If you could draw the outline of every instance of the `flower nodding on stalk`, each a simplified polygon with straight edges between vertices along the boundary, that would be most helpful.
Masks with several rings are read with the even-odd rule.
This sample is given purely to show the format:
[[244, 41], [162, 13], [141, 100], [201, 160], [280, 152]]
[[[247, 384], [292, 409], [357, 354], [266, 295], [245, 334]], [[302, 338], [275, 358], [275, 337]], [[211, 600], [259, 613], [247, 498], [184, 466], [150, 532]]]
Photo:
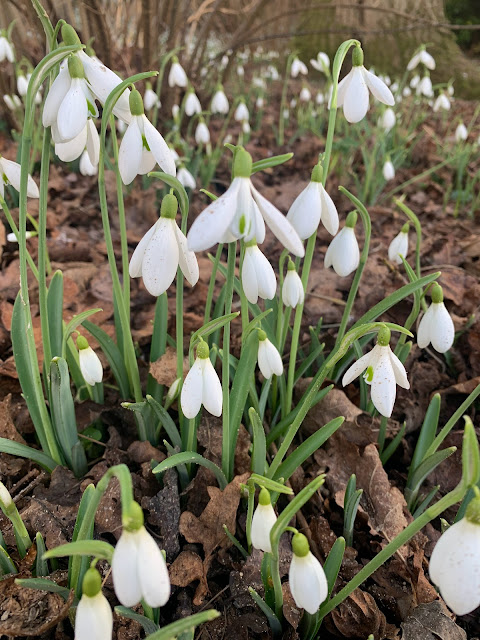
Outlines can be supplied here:
[[245, 253], [241, 270], [241, 281], [244, 292], [249, 302], [256, 304], [259, 298], [270, 300], [274, 298], [276, 291], [276, 277], [272, 266], [268, 260], [258, 247], [254, 238], [250, 242], [246, 243]]
[[184, 416], [190, 419], [197, 416], [201, 408], [202, 404], [208, 412], [217, 417], [221, 415], [222, 411], [222, 387], [218, 376], [211, 362], [209, 355], [209, 349], [208, 345], [205, 341], [201, 340], [197, 347], [196, 359], [192, 367], [186, 376], [181, 393], [180, 402]]
[[80, 335], [77, 338], [77, 346], [79, 350], [79, 364], [81, 372], [87, 384], [93, 386], [97, 383], [101, 383], [103, 376], [103, 368], [99, 358], [89, 345], [87, 339]]
[[[20, 186], [21, 165], [13, 161], [8, 160], [0, 155], [0, 196], [4, 197], [5, 184], [10, 184], [15, 190], [20, 191]], [[30, 175], [28, 175], [27, 188], [27, 197], [39, 198], [39, 193], [38, 186]], [[0, 210], [2, 208], [0, 204]]]
[[82, 596], [79, 602], [76, 610], [75, 625], [75, 640], [110, 640], [112, 636], [113, 626], [113, 618], [112, 611], [108, 602], [101, 590], [101, 576], [96, 568], [90, 567], [85, 574], [82, 585]]
[[422, 318], [418, 327], [417, 336], [417, 343], [420, 348], [425, 348], [431, 343], [434, 349], [440, 353], [444, 353], [452, 347], [455, 336], [455, 330], [453, 321], [443, 302], [443, 291], [441, 286], [434, 282], [431, 293], [432, 298], [432, 302]]
[[170, 87], [179, 86], [177, 87], [185, 88], [188, 83], [188, 79], [186, 74], [183, 68], [180, 64], [176, 55], [172, 59], [172, 63], [169, 74], [168, 79], [168, 83]]
[[354, 229], [357, 221], [358, 214], [354, 211], [348, 214], [345, 225], [341, 231], [332, 240], [326, 252], [324, 264], [325, 268], [332, 266], [336, 273], [342, 277], [346, 277], [358, 268], [360, 257], [360, 253]]
[[292, 541], [292, 548], [293, 554], [289, 572], [289, 585], [292, 596], [297, 606], [306, 610], [309, 614], [314, 615], [327, 597], [328, 593], [328, 585], [325, 573], [319, 561], [313, 555], [310, 550], [308, 541], [305, 535], [298, 532], [294, 534]]
[[272, 552], [270, 537], [271, 530], [277, 519], [271, 500], [269, 492], [266, 488], [262, 488], [259, 495], [258, 504], [253, 516], [251, 528], [251, 541], [254, 548], [259, 549], [265, 552]]
[[389, 246], [388, 251], [388, 257], [391, 262], [395, 262], [397, 264], [402, 264], [402, 257], [405, 258], [407, 257], [408, 249], [408, 240], [409, 224], [405, 223], [402, 228], [398, 235], [393, 239]]
[[274, 375], [281, 376], [283, 372], [283, 364], [281, 356], [278, 350], [268, 338], [266, 334], [263, 330], [259, 330], [258, 364], [260, 370], [263, 376], [267, 379], [271, 378]]
[[287, 270], [282, 289], [282, 300], [284, 305], [288, 307], [294, 308], [298, 305], [302, 305], [304, 302], [305, 293], [302, 281], [295, 268], [294, 262], [289, 258]]

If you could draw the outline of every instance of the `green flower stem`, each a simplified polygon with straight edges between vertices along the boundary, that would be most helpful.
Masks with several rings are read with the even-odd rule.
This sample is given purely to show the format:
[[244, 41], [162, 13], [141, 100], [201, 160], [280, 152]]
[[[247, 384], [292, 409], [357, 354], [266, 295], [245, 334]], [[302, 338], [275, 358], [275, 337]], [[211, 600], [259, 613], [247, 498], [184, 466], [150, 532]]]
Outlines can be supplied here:
[[223, 249], [223, 244], [219, 244], [213, 262], [213, 266], [212, 271], [209, 282], [205, 307], [204, 320], [204, 324], [206, 324], [210, 321], [211, 317], [211, 311], [213, 300], [214, 291], [217, 273]]
[[287, 94], [288, 88], [288, 83], [290, 75], [291, 66], [293, 61], [295, 57], [295, 53], [291, 53], [287, 60], [285, 73], [282, 91], [279, 114], [278, 133], [278, 142], [281, 147], [284, 143], [284, 132], [285, 126], [284, 111], [286, 107]]
[[9, 506], [4, 511], [4, 513], [12, 523], [13, 527], [18, 551], [21, 558], [25, 557], [27, 550], [31, 547], [32, 543], [31, 539], [15, 504], [12, 501]]
[[[176, 48], [164, 55], [161, 60], [160, 67], [157, 77], [156, 88], [156, 95], [160, 100], [164, 75], [166, 66], [169, 61], [172, 57], [178, 53], [181, 47], [176, 47]], [[152, 117], [152, 124], [157, 128], [158, 116], [158, 111], [159, 107], [155, 104]]]
[[[230, 322], [224, 325], [223, 334], [223, 341], [222, 386], [223, 399], [222, 420], [222, 469], [227, 479], [230, 477], [230, 470], [231, 466], [230, 455], [230, 444], [229, 401], [230, 365]], [[227, 273], [225, 287], [225, 316], [231, 313], [233, 295], [236, 253], [236, 242], [228, 243]]]
[[[4, 210], [5, 216], [10, 227], [15, 236], [18, 243], [20, 238], [20, 233], [14, 220], [11, 215], [10, 211], [3, 197], [0, 194], [0, 208]], [[26, 256], [27, 262], [37, 282], [39, 278], [38, 274], [38, 270], [31, 256], [27, 250]]]
[[248, 551], [250, 554], [252, 550], [251, 535], [251, 531], [255, 499], [255, 484], [250, 478], [247, 482], [248, 492], [247, 512], [246, 527], [246, 535], [247, 541]]

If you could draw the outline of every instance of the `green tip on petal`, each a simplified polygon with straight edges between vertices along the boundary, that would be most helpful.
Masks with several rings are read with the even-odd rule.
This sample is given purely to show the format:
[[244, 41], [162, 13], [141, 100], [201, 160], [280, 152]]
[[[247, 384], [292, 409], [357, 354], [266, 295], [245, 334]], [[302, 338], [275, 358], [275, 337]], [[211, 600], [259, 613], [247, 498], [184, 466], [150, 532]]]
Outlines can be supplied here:
[[94, 597], [101, 591], [101, 587], [102, 581], [99, 571], [95, 568], [91, 567], [86, 572], [83, 579], [82, 586], [82, 590], [83, 594], [89, 597]]
[[311, 175], [311, 182], [314, 182], [321, 183], [323, 179], [323, 167], [319, 164], [317, 164], [314, 168]]
[[353, 229], [357, 223], [358, 215], [356, 211], [351, 211], [347, 216], [345, 226]]
[[140, 116], [144, 114], [144, 109], [143, 100], [140, 93], [137, 89], [133, 88], [129, 96], [129, 102], [130, 110], [133, 116]]
[[172, 219], [175, 219], [177, 213], [178, 207], [178, 202], [176, 196], [172, 194], [168, 194], [164, 196], [162, 201], [161, 208], [160, 217]]
[[290, 256], [289, 255], [289, 259], [287, 269], [289, 271], [296, 271], [295, 264], [293, 260], [292, 260]]
[[262, 487], [260, 491], [259, 497], [258, 501], [260, 505], [265, 506], [271, 505], [270, 493], [269, 492], [265, 487]]
[[144, 518], [143, 511], [140, 505], [137, 502], [133, 501], [132, 502], [128, 513], [122, 511], [122, 522], [124, 529], [130, 532], [134, 532], [139, 530], [144, 524]]
[[441, 286], [436, 283], [434, 283], [432, 287], [431, 294], [432, 302], [436, 304], [441, 303], [442, 303], [444, 298], [443, 294], [443, 290]]
[[81, 79], [85, 78], [84, 68], [79, 58], [75, 55], [71, 55], [68, 59], [68, 70], [71, 78], [79, 78]]
[[207, 343], [203, 340], [200, 340], [202, 341], [198, 344], [196, 352], [197, 358], [203, 359], [207, 359], [209, 356], [209, 348]]
[[243, 177], [250, 178], [252, 171], [252, 158], [249, 152], [248, 152], [242, 147], [237, 147], [237, 152], [236, 150], [233, 168], [233, 174], [234, 178], [239, 177]]
[[89, 344], [87, 340], [84, 336], [80, 335], [77, 338], [76, 343], [79, 350], [87, 349], [89, 346]]
[[263, 341], [267, 339], [267, 335], [265, 331], [261, 329], [258, 330], [258, 335], [259, 341]]
[[377, 340], [377, 344], [381, 346], [388, 346], [390, 342], [391, 335], [391, 331], [390, 330], [387, 326], [382, 326], [378, 332]]
[[401, 230], [402, 233], [407, 233], [408, 235], [409, 229], [409, 224], [408, 222], [404, 224]]
[[308, 540], [304, 534], [300, 533], [295, 533], [292, 539], [292, 549], [294, 554], [299, 557], [303, 557], [307, 556], [310, 551]]
[[352, 66], [363, 66], [364, 62], [364, 54], [362, 49], [360, 45], [356, 45], [354, 48], [352, 55]]
[[74, 28], [69, 24], [64, 24], [61, 29], [61, 33], [63, 41], [64, 41], [65, 45], [70, 46], [81, 44], [81, 42]]

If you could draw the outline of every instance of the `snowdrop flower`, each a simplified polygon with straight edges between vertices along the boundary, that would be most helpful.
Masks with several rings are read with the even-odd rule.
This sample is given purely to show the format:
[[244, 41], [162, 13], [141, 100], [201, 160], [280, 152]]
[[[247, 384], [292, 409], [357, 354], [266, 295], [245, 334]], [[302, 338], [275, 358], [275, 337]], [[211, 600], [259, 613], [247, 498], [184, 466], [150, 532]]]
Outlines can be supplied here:
[[207, 411], [217, 417], [221, 415], [222, 411], [222, 387], [218, 376], [209, 357], [209, 348], [206, 342], [201, 340], [197, 347], [195, 362], [186, 377], [182, 387], [180, 400], [182, 411], [185, 417], [189, 419], [195, 418], [200, 411], [202, 404]]
[[373, 94], [376, 99], [389, 106], [393, 106], [395, 102], [392, 94], [389, 88], [377, 77], [363, 66], [363, 52], [360, 46], [356, 46], [353, 51], [352, 58], [352, 69], [338, 85], [337, 96], [337, 107], [342, 107], [346, 120], [351, 123], [356, 123], [362, 120], [365, 116], [369, 107], [369, 91]]
[[5, 485], [0, 481], [0, 503], [1, 507], [4, 512], [9, 510], [14, 504], [11, 495]]
[[292, 98], [290, 102], [290, 107], [291, 109], [295, 109], [296, 105], [297, 107], [297, 102], [295, 98]]
[[19, 95], [23, 97], [26, 96], [28, 89], [28, 80], [24, 73], [20, 72], [19, 73], [17, 77], [17, 91]]
[[398, 91], [399, 87], [399, 85], [397, 81], [395, 81], [395, 82], [391, 84], [390, 88], [393, 94], [394, 94]]
[[402, 95], [403, 97], [407, 97], [411, 96], [411, 91], [410, 87], [406, 86], [402, 91]]
[[182, 185], [186, 188], [195, 189], [196, 187], [196, 182], [194, 177], [186, 167], [182, 166], [177, 170], [177, 178]]
[[15, 94], [9, 95], [7, 94], [3, 96], [3, 99], [9, 110], [14, 111], [22, 107], [22, 104], [20, 98]]
[[258, 366], [264, 378], [269, 379], [274, 375], [281, 376], [283, 372], [283, 364], [281, 356], [277, 349], [267, 337], [266, 333], [262, 330], [258, 330], [259, 341], [258, 356]]
[[203, 119], [200, 119], [197, 125], [195, 132], [195, 140], [198, 145], [202, 144], [207, 145], [210, 141], [210, 135], [209, 130], [206, 124]]
[[131, 121], [120, 144], [118, 166], [122, 180], [125, 185], [130, 184], [138, 174], [146, 174], [153, 170], [157, 162], [165, 173], [175, 176], [176, 172], [175, 162], [168, 146], [163, 138], [144, 114], [144, 108], [141, 94], [134, 88], [130, 94], [129, 99], [131, 115]]
[[387, 160], [384, 164], [382, 171], [384, 179], [388, 181], [392, 180], [395, 176], [395, 169], [393, 163], [388, 158]]
[[457, 143], [459, 143], [467, 140], [468, 136], [468, 132], [466, 127], [463, 122], [460, 122], [457, 127], [455, 131], [455, 139]]
[[387, 108], [379, 119], [379, 125], [387, 134], [395, 126], [396, 122], [396, 117], [395, 113], [391, 107]]
[[86, 383], [92, 386], [102, 381], [103, 377], [103, 368], [100, 359], [94, 351], [89, 345], [87, 339], [80, 335], [77, 338], [77, 346], [79, 350], [79, 366]]
[[454, 89], [453, 85], [449, 85], [447, 88], [448, 95], [451, 97], [454, 95]]
[[325, 101], [325, 97], [323, 93], [322, 92], [318, 92], [315, 100], [317, 105], [323, 105]]
[[300, 101], [305, 102], [309, 102], [311, 99], [311, 93], [307, 86], [306, 88], [305, 86], [301, 89], [299, 97]]
[[190, 117], [195, 114], [199, 114], [202, 110], [200, 102], [193, 89], [189, 89], [186, 96], [185, 101], [185, 111], [186, 115]]
[[229, 110], [229, 103], [227, 98], [224, 92], [222, 85], [219, 85], [212, 99], [211, 106], [211, 112], [214, 114], [228, 114]]
[[177, 57], [175, 55], [172, 59], [172, 63], [169, 74], [168, 79], [168, 85], [171, 87], [176, 87], [186, 88], [188, 81], [187, 76], [183, 68], [180, 64]]
[[310, 59], [310, 63], [313, 68], [327, 75], [328, 75], [330, 66], [330, 60], [327, 54], [323, 52], [319, 52], [316, 59]]
[[160, 100], [154, 90], [153, 92], [152, 85], [148, 82], [147, 82], [144, 96], [143, 100], [144, 102], [144, 106], [147, 111], [155, 107], [159, 108], [161, 105]]
[[271, 553], [272, 549], [270, 539], [270, 532], [277, 519], [274, 509], [271, 503], [270, 494], [268, 490], [263, 487], [260, 491], [257, 507], [252, 518], [251, 531], [251, 542], [254, 548], [259, 549], [265, 552]]
[[160, 216], [159, 220], [150, 228], [137, 246], [130, 261], [129, 272], [131, 278], [142, 277], [146, 289], [154, 296], [158, 296], [165, 292], [174, 280], [179, 265], [184, 277], [185, 277], [192, 287], [197, 283], [199, 275], [198, 263], [194, 253], [188, 250], [186, 238], [175, 221], [178, 205], [176, 197], [172, 194], [167, 194], [162, 201]]
[[284, 120], [288, 121], [289, 117], [289, 109], [287, 108], [286, 107], [283, 111], [282, 115]]
[[419, 75], [417, 74], [413, 76], [410, 82], [410, 88], [413, 89], [417, 89], [418, 85], [419, 85], [421, 80]]
[[363, 356], [350, 367], [343, 376], [342, 385], [346, 386], [359, 376], [363, 371], [367, 370], [364, 379], [371, 387], [371, 398], [374, 405], [381, 415], [391, 417], [396, 396], [396, 384], [407, 390], [410, 387], [405, 369], [398, 357], [392, 352], [389, 344], [390, 340], [390, 330], [385, 326], [379, 330], [376, 345], [371, 351]]
[[420, 81], [416, 87], [416, 91], [417, 95], [422, 95], [428, 98], [433, 97], [434, 94], [431, 80], [429, 76], [425, 75]]
[[293, 554], [289, 571], [289, 585], [292, 596], [297, 606], [304, 609], [310, 614], [315, 614], [318, 610], [322, 602], [327, 598], [328, 592], [328, 585], [325, 573], [320, 563], [310, 550], [307, 537], [297, 531], [292, 538], [292, 548]]
[[357, 212], [350, 212], [347, 217], [345, 225], [341, 231], [334, 237], [327, 250], [325, 256], [324, 265], [326, 269], [332, 266], [336, 273], [341, 277], [345, 277], [357, 269], [360, 257], [360, 253], [354, 229], [357, 219]]
[[446, 530], [439, 539], [430, 558], [429, 569], [430, 578], [437, 586], [448, 607], [457, 615], [464, 615], [470, 613], [480, 605], [480, 499], [477, 488], [474, 497], [467, 506], [465, 517], [455, 523]]
[[12, 63], [14, 62], [14, 53], [13, 46], [6, 36], [4, 31], [0, 38], [0, 62], [6, 60]]
[[76, 610], [75, 625], [75, 640], [108, 640], [112, 637], [113, 625], [113, 618], [112, 611], [108, 602], [101, 590], [101, 576], [96, 568], [90, 567], [85, 574], [82, 585], [82, 595]]
[[261, 245], [265, 239], [265, 223], [269, 226], [273, 233], [290, 252], [300, 257], [304, 256], [304, 247], [294, 228], [282, 213], [256, 190], [250, 179], [252, 168], [252, 159], [249, 153], [242, 147], [237, 147], [233, 170], [234, 179], [225, 193], [207, 207], [195, 220], [188, 234], [188, 245], [190, 249], [197, 252], [205, 250], [220, 242], [231, 242], [241, 238], [248, 242], [254, 238]]
[[258, 247], [254, 238], [250, 242], [246, 243], [245, 253], [241, 271], [241, 279], [242, 287], [248, 301], [255, 305], [259, 298], [270, 300], [274, 298], [276, 291], [276, 277], [272, 266], [268, 260]]
[[93, 120], [89, 118], [83, 130], [74, 138], [65, 142], [57, 142], [55, 145], [55, 154], [63, 161], [70, 162], [81, 156], [86, 148], [89, 158], [90, 164], [96, 167], [99, 161], [100, 143], [99, 135]]
[[251, 132], [251, 128], [249, 122], [245, 120], [245, 121], [242, 122], [242, 131], [244, 134], [248, 134]]
[[264, 99], [262, 96], [258, 96], [257, 100], [256, 101], [256, 108], [260, 110], [261, 109], [264, 107]]
[[[18, 242], [16, 234], [12, 232], [7, 234], [6, 238], [8, 242]], [[37, 235], [35, 232], [30, 231], [26, 231], [26, 239], [29, 239]]]
[[242, 65], [238, 65], [240, 66], [237, 66], [237, 76], [239, 77], [243, 77], [245, 72], [244, 71], [244, 67]]
[[437, 112], [441, 110], [446, 110], [446, 111], [450, 110], [451, 106], [451, 103], [446, 93], [443, 92], [439, 94], [439, 95], [436, 99], [433, 106], [433, 112]]
[[244, 100], [240, 101], [234, 113], [234, 119], [238, 122], [248, 121], [249, 119], [249, 112], [244, 101], [242, 101]]
[[408, 241], [409, 224], [405, 223], [399, 233], [391, 242], [388, 249], [388, 257], [390, 261], [400, 265], [402, 261], [401, 257], [405, 258], [407, 257], [409, 240]]
[[[20, 191], [20, 183], [21, 167], [18, 163], [8, 160], [0, 155], [0, 195], [3, 199], [4, 195], [5, 184], [10, 184], [15, 190]], [[27, 184], [27, 197], [39, 198], [39, 191], [37, 186], [32, 177], [29, 174]]]
[[84, 176], [95, 176], [98, 172], [98, 164], [94, 164], [91, 162], [89, 154], [86, 149], [82, 154], [80, 158], [79, 167], [80, 173]]
[[300, 74], [307, 75], [308, 73], [308, 69], [306, 65], [297, 57], [296, 56], [292, 62], [290, 70], [291, 77], [295, 78]]
[[304, 289], [302, 281], [295, 268], [294, 262], [289, 257], [287, 271], [282, 288], [282, 300], [284, 305], [288, 307], [294, 308], [298, 305], [302, 305], [304, 302]]
[[291, 206], [287, 214], [287, 219], [291, 224], [301, 239], [304, 240], [310, 237], [317, 229], [321, 221], [324, 226], [331, 235], [335, 235], [338, 232], [339, 222], [338, 214], [335, 205], [322, 184], [323, 172], [321, 165], [316, 165], [313, 170], [311, 176], [311, 180], [307, 186], [297, 197]]
[[122, 533], [113, 553], [112, 566], [112, 574], [115, 593], [121, 604], [127, 607], [131, 607], [143, 600], [151, 607], [160, 607], [165, 605], [170, 596], [170, 581], [166, 564], [162, 553], [155, 541], [145, 528], [143, 524], [143, 513], [140, 506], [134, 502], [131, 506], [131, 515], [125, 519]]
[[443, 290], [436, 282], [431, 289], [432, 303], [425, 313], [420, 322], [417, 333], [417, 343], [420, 348], [425, 348], [431, 343], [434, 349], [440, 353], [444, 353], [452, 347], [454, 341], [455, 333], [454, 323], [443, 302]]
[[407, 66], [407, 70], [411, 71], [417, 67], [421, 63], [430, 70], [434, 70], [436, 65], [433, 57], [423, 48], [414, 55], [409, 62]]

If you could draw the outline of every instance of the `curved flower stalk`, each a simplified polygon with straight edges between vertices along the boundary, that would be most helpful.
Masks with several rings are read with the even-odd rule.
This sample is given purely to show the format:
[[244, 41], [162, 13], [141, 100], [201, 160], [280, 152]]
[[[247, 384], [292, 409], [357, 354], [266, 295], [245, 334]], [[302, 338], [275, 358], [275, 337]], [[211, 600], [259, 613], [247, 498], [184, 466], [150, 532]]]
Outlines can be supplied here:
[[336, 272], [340, 277], [345, 277], [357, 269], [360, 259], [360, 252], [354, 229], [357, 219], [357, 214], [354, 210], [347, 217], [345, 225], [338, 235], [333, 238], [325, 254], [324, 267], [328, 269], [331, 265]]
[[162, 201], [160, 218], [148, 231], [137, 246], [130, 261], [129, 273], [132, 278], [142, 277], [145, 286], [151, 295], [158, 296], [165, 292], [174, 280], [178, 266], [189, 283], [193, 286], [197, 283], [199, 276], [198, 262], [193, 251], [188, 250], [186, 238], [175, 221], [178, 205], [176, 197], [172, 194], [167, 194]]
[[405, 223], [399, 233], [391, 242], [388, 249], [388, 257], [391, 262], [395, 262], [397, 264], [402, 264], [402, 257], [406, 258], [408, 253], [409, 239], [408, 240], [409, 224]]
[[132, 89], [129, 99], [131, 119], [120, 146], [118, 165], [122, 180], [125, 185], [130, 184], [138, 174], [143, 175], [151, 172], [157, 163], [165, 173], [175, 176], [176, 172], [175, 161], [169, 148], [162, 136], [146, 117], [142, 99], [140, 94], [136, 89]]
[[321, 604], [326, 600], [328, 593], [328, 585], [325, 573], [320, 563], [310, 550], [308, 541], [305, 535], [298, 532], [292, 537], [292, 549], [293, 553], [289, 571], [289, 585], [292, 596], [297, 606], [304, 609], [309, 613], [313, 615], [317, 612]]
[[269, 226], [273, 233], [288, 250], [295, 255], [302, 257], [304, 253], [303, 243], [290, 223], [282, 213], [256, 190], [250, 179], [252, 168], [252, 160], [250, 155], [243, 147], [238, 147], [235, 154], [233, 174], [234, 178], [230, 186], [226, 192], [206, 208], [195, 220], [187, 236], [189, 249], [197, 252], [205, 250], [218, 243], [229, 242], [242, 238], [247, 243], [254, 238], [260, 245], [265, 241], [265, 223]]
[[[13, 161], [7, 159], [0, 155], [0, 196], [4, 199], [5, 187], [6, 184], [10, 184], [13, 188], [19, 192], [21, 187], [20, 181], [21, 165]], [[27, 197], [39, 198], [39, 193], [38, 186], [30, 175], [28, 175], [27, 188]], [[2, 209], [1, 204], [0, 209]]]
[[282, 298], [283, 304], [287, 307], [296, 308], [297, 305], [303, 305], [305, 294], [302, 281], [295, 268], [294, 262], [289, 258], [287, 269], [287, 273], [284, 280], [282, 288]]
[[89, 345], [87, 339], [79, 334], [76, 341], [79, 352], [79, 366], [86, 383], [92, 386], [103, 381], [103, 367], [97, 355]]
[[262, 330], [259, 330], [258, 335], [259, 339], [258, 354], [258, 366], [264, 378], [269, 379], [274, 375], [279, 376], [283, 375], [283, 364], [281, 356], [277, 349], [267, 337], [266, 333]]
[[182, 410], [185, 417], [191, 419], [196, 417], [200, 411], [202, 404], [208, 412], [217, 417], [221, 415], [222, 411], [222, 387], [218, 376], [210, 360], [208, 344], [202, 340], [197, 347], [196, 358], [194, 363], [187, 375], [183, 384], [180, 399]]
[[112, 637], [113, 625], [113, 616], [111, 608], [107, 600], [101, 590], [101, 576], [96, 568], [90, 567], [85, 574], [82, 585], [82, 596], [79, 602], [76, 610], [75, 625], [75, 640], [108, 640]]
[[287, 214], [287, 219], [292, 225], [300, 238], [304, 240], [312, 236], [321, 222], [331, 235], [335, 235], [338, 231], [339, 223], [338, 213], [334, 203], [322, 184], [323, 172], [321, 165], [316, 165], [312, 171], [311, 180], [305, 189], [300, 193], [292, 204]]
[[274, 509], [272, 505], [269, 491], [263, 486], [260, 491], [257, 507], [254, 513], [251, 525], [251, 542], [254, 548], [259, 549], [265, 552], [272, 553], [272, 548], [270, 538], [270, 532], [277, 519]]
[[389, 345], [391, 330], [384, 326], [378, 333], [377, 344], [371, 351], [363, 356], [350, 367], [343, 376], [342, 385], [345, 386], [358, 377], [363, 371], [367, 370], [364, 379], [371, 387], [371, 396], [373, 404], [380, 414], [386, 417], [391, 417], [396, 396], [396, 384], [406, 389], [410, 388], [405, 369], [402, 363], [392, 351]]
[[420, 348], [425, 348], [431, 343], [434, 349], [440, 353], [444, 353], [452, 347], [455, 336], [455, 330], [453, 321], [443, 302], [443, 291], [441, 286], [436, 283], [432, 286], [432, 302], [420, 321], [417, 333], [417, 343]]
[[273, 268], [268, 260], [258, 247], [254, 238], [246, 246], [241, 272], [241, 281], [243, 290], [248, 301], [253, 304], [256, 304], [259, 298], [271, 300], [275, 297], [276, 289], [276, 277]]

